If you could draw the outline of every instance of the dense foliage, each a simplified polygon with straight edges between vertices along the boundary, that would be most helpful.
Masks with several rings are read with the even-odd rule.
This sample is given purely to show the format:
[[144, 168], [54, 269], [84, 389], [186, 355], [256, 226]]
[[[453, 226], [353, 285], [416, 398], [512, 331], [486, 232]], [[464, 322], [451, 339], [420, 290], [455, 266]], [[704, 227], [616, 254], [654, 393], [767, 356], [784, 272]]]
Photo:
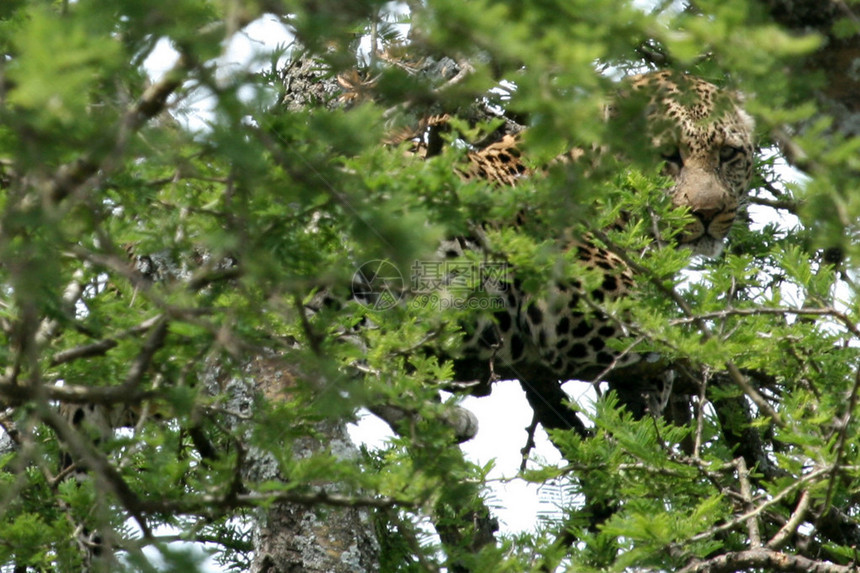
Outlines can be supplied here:
[[[155, 547], [171, 568], [194, 567], [196, 557], [168, 541], [209, 542], [226, 568], [248, 569], [253, 546], [248, 524], [281, 500], [315, 508], [372, 507], [384, 571], [451, 570], [793, 570], [848, 571], [860, 539], [860, 447], [858, 425], [860, 297], [853, 279], [858, 257], [857, 145], [831, 70], [815, 58], [826, 47], [854, 41], [857, 19], [846, 6], [811, 13], [807, 27], [775, 15], [774, 2], [707, 0], [693, 2], [432, 0], [399, 8], [382, 2], [154, 0], [4, 0], [0, 5], [0, 422], [0, 571], [78, 571], [94, 548], [107, 569], [147, 570], [144, 548]], [[520, 479], [563, 482], [580, 495], [561, 521], [509, 539], [482, 528], [487, 469], [465, 462], [446, 422], [460, 395], [438, 401], [439, 384], [455, 377], [449, 356], [460, 344], [459, 310], [418, 303], [376, 309], [351, 302], [315, 305], [322, 292], [345, 294], [359, 265], [387, 260], [406, 278], [416, 261], [430, 261], [439, 241], [489, 219], [488, 240], [536, 291], [551, 271], [579, 272], [555, 241], [566, 232], [601, 231], [626, 210], [636, 222], [602, 239], [633, 254], [647, 246], [652, 224], [669, 236], [686, 221], [660, 192], [666, 183], [636, 121], [604, 121], [604, 109], [623, 75], [659, 67], [687, 71], [746, 95], [746, 108], [756, 117], [761, 151], [752, 195], [754, 230], [738, 226], [719, 260], [690, 260], [683, 250], [657, 249], [640, 258], [638, 293], [603, 309], [629, 323], [639, 350], [655, 352], [674, 374], [686, 416], [668, 420], [630, 414], [606, 388], [595, 405], [579, 404], [592, 435], [556, 430], [551, 437], [566, 461], [556, 468], [531, 463]], [[460, 180], [452, 166], [463, 160], [465, 149], [511, 118], [530, 127], [524, 143], [535, 166], [573, 147], [610, 150], [598, 164], [566, 164], [508, 190]], [[381, 405], [413, 414], [384, 450], [349, 456], [325, 446], [325, 428], [353, 420], [358, 409]], [[222, 56], [230, 41], [266, 12], [276, 15], [295, 34], [296, 44], [259, 58], [254, 71], [227, 69]], [[425, 161], [383, 141], [421, 118], [442, 112], [454, 115], [441, 152]], [[179, 56], [164, 77], [148, 78], [143, 63], [165, 41]], [[181, 122], [189, 101], [204, 99], [213, 106], [200, 129]], [[295, 71], [311, 59], [323, 90], [297, 88]], [[81, 411], [130, 427], [107, 433]], [[248, 380], [260, 387], [251, 398], [236, 389]], [[786, 183], [786, 157], [799, 171]], [[442, 539], [428, 535], [428, 518]], [[278, 479], [258, 468], [275, 466]]]

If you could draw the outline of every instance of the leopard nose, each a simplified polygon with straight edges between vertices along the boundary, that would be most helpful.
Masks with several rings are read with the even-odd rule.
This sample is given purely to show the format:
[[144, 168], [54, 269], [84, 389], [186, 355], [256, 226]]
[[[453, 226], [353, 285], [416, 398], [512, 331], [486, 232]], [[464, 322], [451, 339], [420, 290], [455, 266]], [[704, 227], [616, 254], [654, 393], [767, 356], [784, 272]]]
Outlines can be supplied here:
[[706, 208], [694, 210], [692, 213], [696, 218], [700, 220], [706, 230], [712, 221], [723, 211], [719, 208], [715, 207], [713, 208]]

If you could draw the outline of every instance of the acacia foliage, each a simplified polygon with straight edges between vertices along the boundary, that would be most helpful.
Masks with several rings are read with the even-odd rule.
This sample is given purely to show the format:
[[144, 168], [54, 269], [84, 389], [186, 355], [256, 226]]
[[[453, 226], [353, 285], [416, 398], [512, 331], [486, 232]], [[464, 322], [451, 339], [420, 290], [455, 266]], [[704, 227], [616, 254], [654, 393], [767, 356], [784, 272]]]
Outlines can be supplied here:
[[[410, 37], [399, 38], [381, 3], [83, 0], [74, 3], [16, 0], [0, 4], [0, 297], [0, 391], [7, 442], [0, 460], [0, 566], [78, 571], [85, 553], [76, 543], [82, 530], [95, 531], [124, 558], [110, 567], [147, 568], [141, 549], [155, 546], [175, 568], [195, 560], [152, 532], [167, 524], [184, 540], [214, 542], [224, 563], [242, 570], [252, 547], [240, 519], [274, 501], [376, 507], [383, 570], [421, 570], [448, 565], [490, 571], [543, 568], [673, 570], [842, 570], [854, 564], [857, 528], [858, 293], [851, 277], [857, 260], [856, 144], [821, 94], [833, 79], [806, 63], [822, 46], [857, 34], [850, 13], [800, 34], [783, 28], [768, 12], [774, 3], [707, 1], [688, 8], [665, 2], [646, 8], [624, 1], [507, 2], [440, 0], [412, 4]], [[586, 413], [594, 436], [558, 430], [552, 436], [567, 461], [560, 467], [532, 467], [523, 480], [564, 480], [589, 499], [537, 533], [490, 540], [440, 548], [414, 524], [429, 515], [440, 531], [465, 527], [484, 491], [487, 469], [464, 462], [441, 419], [452, 404], [433, 401], [438, 383], [454, 376], [448, 355], [461, 341], [454, 315], [429, 305], [403, 305], [378, 313], [356, 304], [327, 308], [308, 321], [302, 308], [319, 292], [347, 286], [359, 263], [389, 260], [408, 276], [411, 262], [428, 259], [442, 236], [466, 232], [474, 220], [512, 221], [523, 211], [533, 216], [522, 228], [496, 227], [489, 238], [536, 291], [562, 258], [553, 240], [566, 228], [600, 230], [624, 208], [642, 220], [605, 238], [630, 253], [642, 248], [654, 218], [669, 232], [684, 222], [660, 195], [659, 169], [640, 134], [604, 122], [602, 110], [621, 72], [659, 67], [688, 71], [747, 95], [746, 107], [757, 117], [761, 154], [753, 196], [759, 229], [736, 229], [722, 258], [692, 263], [701, 272], [683, 281], [684, 253], [666, 248], [641, 259], [640, 293], [605, 309], [633, 324], [641, 349], [661, 354], [683, 383], [690, 419], [681, 424], [630, 416], [610, 392]], [[380, 145], [389, 133], [425, 114], [444, 111], [468, 116], [455, 125], [463, 141], [480, 141], [496, 124], [468, 122], [481, 97], [531, 126], [525, 143], [537, 165], [568, 148], [607, 145], [614, 153], [596, 167], [571, 166], [505, 191], [459, 180], [451, 167], [464, 152], [455, 144], [427, 162], [405, 157], [402, 148]], [[314, 57], [323, 67], [321, 86], [341, 72], [359, 80], [339, 105], [330, 89], [307, 96], [304, 107], [278, 105], [289, 92], [274, 55], [264, 72], [223, 74], [214, 63], [229, 39], [266, 11], [281, 15], [301, 42], [291, 61]], [[350, 421], [359, 407], [386, 403], [420, 415], [386, 450], [350, 460], [329, 452], [298, 458], [294, 444], [319, 432], [320, 423]], [[226, 381], [247, 378], [247, 363], [257, 355], [275, 356], [288, 382], [237, 412]], [[144, 407], [132, 430], [104, 436], [57, 413], [79, 404]], [[215, 108], [206, 129], [191, 132], [169, 114], [205, 92]], [[173, 69], [150, 84], [141, 65], [163, 38], [181, 55]], [[246, 468], [250, 451], [267, 453], [284, 479], [260, 483]], [[784, 183], [774, 143], [781, 143], [806, 177]], [[456, 61], [455, 77], [421, 73], [427, 61]], [[358, 39], [372, 31], [379, 53], [357, 60]], [[343, 341], [343, 334], [370, 320], [360, 347]], [[70, 479], [68, 451], [90, 480]], [[589, 513], [600, 504], [614, 508], [597, 524]], [[336, 493], [321, 493], [319, 483], [336, 484]]]

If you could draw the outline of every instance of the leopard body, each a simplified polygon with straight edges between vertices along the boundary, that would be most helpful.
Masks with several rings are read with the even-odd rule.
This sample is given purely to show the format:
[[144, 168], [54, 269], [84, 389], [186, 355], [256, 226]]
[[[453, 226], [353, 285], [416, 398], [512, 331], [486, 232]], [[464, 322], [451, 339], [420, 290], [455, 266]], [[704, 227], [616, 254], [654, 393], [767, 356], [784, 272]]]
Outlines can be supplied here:
[[[659, 71], [632, 78], [632, 88], [646, 103], [648, 133], [656, 161], [665, 161], [665, 172], [675, 183], [666, 191], [675, 207], [687, 208], [691, 219], [677, 239], [678, 246], [700, 256], [717, 257], [749, 191], [753, 170], [753, 122], [734, 96], [701, 79]], [[489, 294], [504, 302], [504, 308], [477, 320], [462, 348], [466, 356], [512, 367], [524, 363], [538, 363], [562, 380], [636, 362], [642, 356], [611, 350], [608, 341], [626, 334], [624, 326], [598, 310], [602, 302], [624, 296], [634, 285], [634, 272], [621, 256], [585, 238], [560, 246], [561, 250], [575, 249], [576, 257], [585, 268], [598, 271], [602, 276], [599, 287], [584, 291], [584, 283], [576, 276], [559, 277], [539, 297], [523, 291], [513, 269], [514, 279]], [[516, 185], [532, 173], [523, 160], [518, 136], [506, 135], [499, 141], [469, 154], [467, 167], [462, 170], [464, 180], [484, 179], [501, 187]], [[447, 252], [462, 255], [462, 240], [444, 245]]]

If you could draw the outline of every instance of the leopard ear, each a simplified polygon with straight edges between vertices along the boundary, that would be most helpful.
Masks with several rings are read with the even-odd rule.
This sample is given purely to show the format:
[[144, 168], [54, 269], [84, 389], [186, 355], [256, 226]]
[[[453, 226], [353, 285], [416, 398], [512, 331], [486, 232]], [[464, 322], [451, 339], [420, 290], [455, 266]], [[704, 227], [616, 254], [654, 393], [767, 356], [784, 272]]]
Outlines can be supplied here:
[[742, 122], [743, 127], [751, 133], [755, 131], [755, 120], [750, 114], [745, 111], [744, 104], [748, 101], [748, 97], [744, 92], [737, 90], [730, 90], [726, 92], [729, 99], [734, 105], [734, 108], [739, 120]]
[[738, 118], [743, 122], [743, 127], [751, 133], [753, 133], [755, 129], [755, 122], [754, 118], [743, 109], [738, 106], [737, 111]]
[[[653, 110], [649, 88], [654, 81], [658, 81], [665, 74], [661, 72], [647, 72], [622, 78], [603, 109], [603, 119], [606, 121], [618, 118], [620, 113], [622, 113], [630, 107], [634, 107], [638, 110], [645, 110], [644, 116], [648, 116]], [[634, 105], [633, 101], [642, 102]]]

